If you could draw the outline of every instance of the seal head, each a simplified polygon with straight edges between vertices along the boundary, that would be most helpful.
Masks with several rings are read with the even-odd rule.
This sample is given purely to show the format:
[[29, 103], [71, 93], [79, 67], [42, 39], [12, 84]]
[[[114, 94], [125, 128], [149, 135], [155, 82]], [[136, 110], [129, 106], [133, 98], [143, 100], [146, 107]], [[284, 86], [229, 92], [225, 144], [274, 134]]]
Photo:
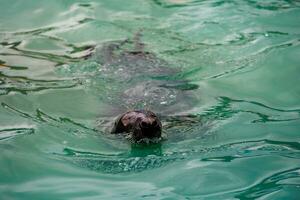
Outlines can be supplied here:
[[135, 110], [133, 111], [129, 111], [123, 114], [119, 117], [117, 119], [111, 132], [114, 134], [121, 133], [130, 133], [132, 137], [133, 141], [138, 142], [142, 140], [147, 138], [148, 139], [160, 138], [161, 136], [162, 125], [159, 119], [153, 112], [146, 110]]

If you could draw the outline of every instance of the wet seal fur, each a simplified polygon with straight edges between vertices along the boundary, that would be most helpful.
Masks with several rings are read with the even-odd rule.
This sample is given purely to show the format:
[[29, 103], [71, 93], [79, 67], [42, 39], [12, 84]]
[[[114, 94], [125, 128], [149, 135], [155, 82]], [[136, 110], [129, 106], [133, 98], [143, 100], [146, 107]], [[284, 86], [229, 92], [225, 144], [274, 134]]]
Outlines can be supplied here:
[[146, 142], [145, 139], [153, 140], [158, 139], [160, 139], [162, 134], [162, 124], [156, 114], [148, 110], [132, 110], [134, 111], [130, 111], [126, 112], [117, 118], [114, 125], [112, 130], [111, 133], [114, 134], [122, 133], [129, 134], [130, 138], [131, 139], [136, 142]]

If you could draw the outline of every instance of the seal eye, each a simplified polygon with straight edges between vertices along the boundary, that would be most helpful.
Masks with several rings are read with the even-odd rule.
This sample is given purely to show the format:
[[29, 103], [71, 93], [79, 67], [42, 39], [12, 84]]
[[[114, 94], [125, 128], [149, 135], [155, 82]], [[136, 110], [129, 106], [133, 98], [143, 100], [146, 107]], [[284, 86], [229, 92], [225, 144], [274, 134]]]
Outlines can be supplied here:
[[156, 118], [156, 115], [154, 113], [150, 113], [150, 117]]

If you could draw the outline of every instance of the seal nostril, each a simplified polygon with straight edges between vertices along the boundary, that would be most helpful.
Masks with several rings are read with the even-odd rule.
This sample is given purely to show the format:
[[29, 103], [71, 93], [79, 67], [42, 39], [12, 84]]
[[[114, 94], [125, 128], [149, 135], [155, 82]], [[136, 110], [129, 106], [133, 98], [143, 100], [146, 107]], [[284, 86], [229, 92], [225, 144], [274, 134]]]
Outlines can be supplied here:
[[152, 126], [157, 126], [157, 121], [153, 121]]
[[141, 122], [141, 127], [145, 128], [148, 127], [148, 123], [144, 121]]

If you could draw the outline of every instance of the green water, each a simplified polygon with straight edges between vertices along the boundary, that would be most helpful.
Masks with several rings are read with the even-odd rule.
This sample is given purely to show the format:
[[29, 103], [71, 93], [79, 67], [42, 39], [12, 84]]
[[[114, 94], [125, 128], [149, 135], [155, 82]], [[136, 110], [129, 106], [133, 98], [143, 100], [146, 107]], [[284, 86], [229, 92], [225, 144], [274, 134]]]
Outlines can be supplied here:
[[[0, 7], [0, 171], [0, 199], [299, 199], [300, 193], [300, 75], [300, 2], [289, 0], [270, 0], [266, 1], [250, 0], [211, 0], [132, 0], [128, 1], [116, 0], [86, 1], [0, 0]], [[120, 96], [120, 91], [135, 84], [121, 82], [124, 74], [102, 72], [103, 66], [91, 58], [85, 59], [97, 46], [133, 37], [138, 31], [142, 31], [142, 40], [147, 50], [166, 62], [172, 68], [181, 70], [178, 76], [195, 86], [187, 91], [194, 96], [177, 99], [178, 105], [188, 102], [189, 108], [173, 107], [169, 120], [162, 119], [168, 139], [155, 145], [133, 145], [121, 137], [113, 137], [107, 134], [109, 123], [115, 116], [114, 109], [125, 101]], [[185, 124], [178, 115], [192, 115], [195, 119]], [[142, 80], [152, 78], [145, 75]], [[168, 81], [170, 76], [162, 79]], [[161, 106], [164, 102], [156, 102]], [[166, 96], [167, 101], [172, 97]]]

